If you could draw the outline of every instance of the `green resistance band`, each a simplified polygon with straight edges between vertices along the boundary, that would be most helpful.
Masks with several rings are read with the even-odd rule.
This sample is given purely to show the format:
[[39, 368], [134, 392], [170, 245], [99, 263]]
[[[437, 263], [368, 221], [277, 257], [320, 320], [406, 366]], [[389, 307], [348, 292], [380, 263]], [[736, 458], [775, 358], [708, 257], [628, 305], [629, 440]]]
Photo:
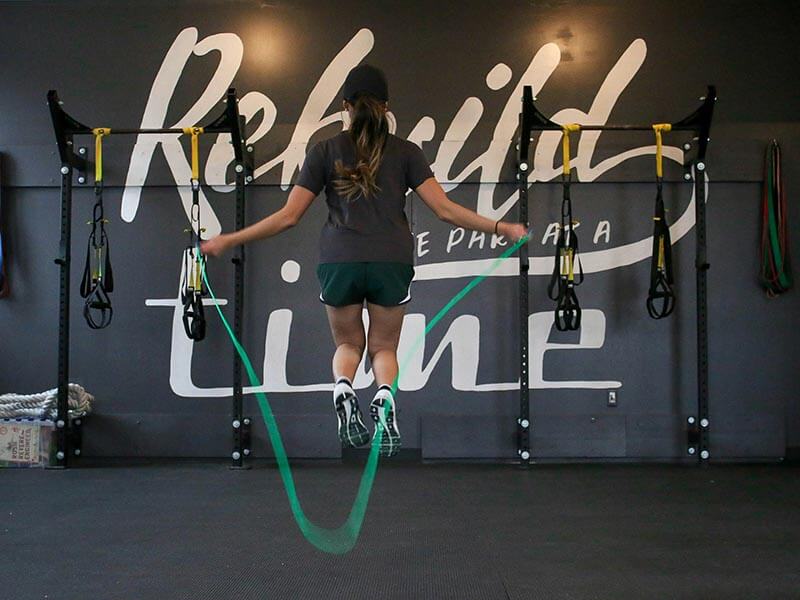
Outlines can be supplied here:
[[[298, 495], [292, 472], [275, 418], [266, 396], [263, 392], [257, 391], [256, 397], [274, 452], [293, 516], [304, 537], [319, 550], [333, 554], [345, 554], [353, 548], [359, 536], [377, 469], [379, 452], [383, 431], [380, 425], [373, 439], [365, 468], [357, 492], [356, 497], [346, 521], [339, 528], [326, 529], [311, 522], [304, 513]], [[392, 394], [397, 391], [400, 375], [428, 334], [439, 321], [459, 302], [494, 271], [502, 262], [529, 240], [529, 233], [504, 252], [481, 274], [475, 277], [460, 291], [433, 317], [401, 363], [398, 374], [392, 385]], [[202, 275], [217, 312], [246, 370], [251, 385], [256, 388], [262, 386], [247, 354], [222, 312], [205, 270], [205, 260], [202, 259]]]

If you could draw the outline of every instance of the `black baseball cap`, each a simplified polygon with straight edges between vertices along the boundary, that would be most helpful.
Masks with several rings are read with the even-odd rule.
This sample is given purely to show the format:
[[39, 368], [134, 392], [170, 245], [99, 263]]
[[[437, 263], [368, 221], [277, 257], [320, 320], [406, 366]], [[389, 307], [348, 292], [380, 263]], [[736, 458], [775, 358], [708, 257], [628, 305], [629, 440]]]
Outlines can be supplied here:
[[345, 80], [343, 88], [343, 98], [349, 102], [354, 102], [359, 95], [365, 94], [369, 94], [384, 102], [388, 100], [388, 83], [385, 75], [379, 68], [366, 64], [362, 64], [353, 68], [348, 74]]

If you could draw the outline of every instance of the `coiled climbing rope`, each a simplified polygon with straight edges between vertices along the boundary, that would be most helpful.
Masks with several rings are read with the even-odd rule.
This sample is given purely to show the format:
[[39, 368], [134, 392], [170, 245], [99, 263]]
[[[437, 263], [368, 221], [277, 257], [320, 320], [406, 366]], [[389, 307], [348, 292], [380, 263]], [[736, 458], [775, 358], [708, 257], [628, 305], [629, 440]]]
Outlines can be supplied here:
[[[22, 418], [55, 419], [57, 414], [58, 389], [54, 388], [43, 392], [26, 395], [11, 393], [0, 395], [0, 418]], [[94, 397], [78, 384], [70, 383], [68, 387], [68, 405], [71, 416], [75, 417], [85, 415], [91, 412]]]

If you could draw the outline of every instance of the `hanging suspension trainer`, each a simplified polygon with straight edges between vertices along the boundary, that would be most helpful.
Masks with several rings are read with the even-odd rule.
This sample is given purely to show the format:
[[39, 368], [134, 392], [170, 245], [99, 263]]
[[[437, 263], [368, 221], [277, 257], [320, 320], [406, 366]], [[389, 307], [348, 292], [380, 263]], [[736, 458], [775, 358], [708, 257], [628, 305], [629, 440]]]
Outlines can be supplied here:
[[201, 228], [200, 219], [199, 190], [199, 137], [203, 132], [203, 128], [199, 127], [184, 128], [184, 133], [191, 136], [191, 170], [192, 204], [190, 214], [190, 227], [183, 231], [189, 233], [189, 242], [183, 254], [180, 282], [180, 293], [183, 306], [183, 323], [186, 334], [192, 341], [200, 341], [205, 338], [206, 326], [202, 300], [205, 291], [202, 275], [202, 254], [200, 249], [201, 233], [206, 230]]
[[[563, 196], [561, 211], [561, 220], [556, 247], [554, 268], [548, 288], [548, 296], [557, 303], [555, 311], [555, 326], [560, 331], [573, 331], [580, 329], [581, 317], [581, 309], [574, 288], [582, 283], [584, 276], [578, 253], [578, 240], [573, 227], [578, 224], [573, 221], [570, 192], [571, 176], [569, 136], [571, 132], [580, 132], [580, 124], [567, 124], [562, 127], [562, 148], [563, 160], [562, 183]], [[577, 263], [578, 275], [577, 281], [574, 273]]]
[[663, 199], [663, 161], [662, 150], [663, 146], [662, 133], [669, 132], [672, 128], [671, 124], [653, 124], [656, 140], [656, 174], [657, 190], [654, 215], [653, 249], [651, 258], [650, 283], [646, 304], [649, 315], [654, 319], [659, 319], [669, 316], [674, 309], [675, 301], [671, 239]]
[[113, 310], [109, 294], [113, 291], [113, 274], [110, 258], [110, 247], [104, 224], [110, 222], [104, 216], [103, 193], [103, 174], [102, 151], [103, 137], [112, 133], [110, 128], [96, 128], [91, 131], [95, 137], [95, 181], [94, 185], [95, 201], [92, 220], [87, 222], [91, 229], [87, 244], [87, 252], [84, 271], [80, 288], [80, 294], [85, 300], [83, 315], [90, 328], [95, 329], [105, 328], [112, 322]]
[[759, 279], [769, 297], [774, 297], [789, 290], [793, 285], [789, 256], [787, 205], [781, 170], [781, 155], [780, 148], [776, 140], [772, 140], [768, 146], [765, 159], [764, 172], [765, 178], [762, 201], [761, 270]]

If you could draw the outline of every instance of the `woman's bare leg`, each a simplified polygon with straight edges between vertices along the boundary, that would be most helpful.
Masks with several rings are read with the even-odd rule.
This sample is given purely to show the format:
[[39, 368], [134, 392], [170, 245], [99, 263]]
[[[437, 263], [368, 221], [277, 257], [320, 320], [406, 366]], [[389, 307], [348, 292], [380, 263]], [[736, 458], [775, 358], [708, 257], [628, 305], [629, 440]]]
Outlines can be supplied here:
[[386, 307], [368, 304], [370, 319], [368, 338], [368, 351], [376, 381], [379, 387], [370, 405], [370, 414], [376, 425], [375, 433], [382, 432], [380, 451], [382, 455], [391, 456], [399, 451], [401, 444], [401, 438], [397, 422], [396, 408], [392, 388], [398, 374], [397, 349], [405, 310], [405, 306]]
[[391, 386], [398, 374], [397, 349], [405, 311], [405, 305], [386, 307], [373, 304], [367, 304], [370, 320], [367, 347], [371, 362], [374, 375], [378, 386], [385, 385]]
[[350, 305], [341, 307], [326, 306], [329, 323], [336, 348], [332, 362], [332, 369], [335, 381], [344, 376], [352, 382], [363, 355], [365, 347], [365, 334], [362, 317], [363, 305]]
[[335, 382], [333, 394], [333, 400], [339, 422], [338, 427], [338, 434], [343, 447], [356, 447], [366, 444], [369, 440], [369, 432], [363, 422], [355, 392], [352, 386], [352, 382], [363, 355], [365, 344], [365, 335], [362, 317], [362, 305], [351, 305], [342, 307], [326, 307], [330, 326], [336, 348], [332, 362], [332, 368]]

